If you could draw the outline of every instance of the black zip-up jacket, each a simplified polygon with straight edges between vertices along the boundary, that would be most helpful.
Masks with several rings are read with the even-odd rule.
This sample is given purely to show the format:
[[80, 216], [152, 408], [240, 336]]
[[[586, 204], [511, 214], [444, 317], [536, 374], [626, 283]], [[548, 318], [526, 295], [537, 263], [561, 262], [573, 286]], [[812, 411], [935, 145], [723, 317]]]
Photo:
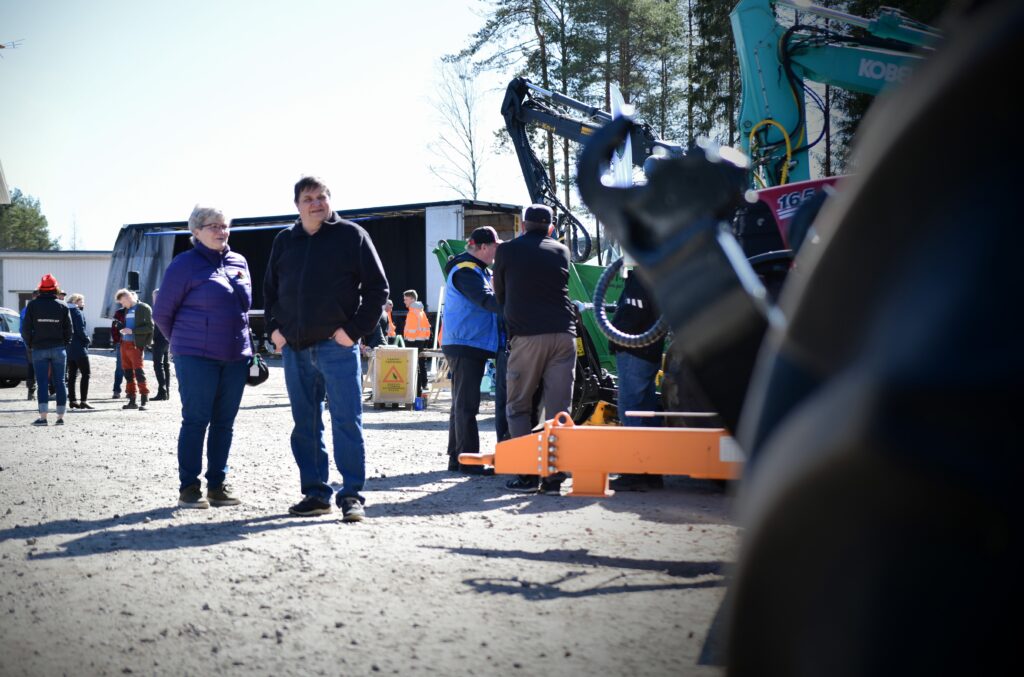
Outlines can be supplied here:
[[72, 338], [72, 328], [69, 308], [66, 303], [57, 299], [55, 293], [42, 293], [27, 305], [24, 321], [21, 327], [21, 336], [30, 350], [37, 350], [69, 346]]
[[[627, 277], [623, 291], [618, 301], [618, 306], [611, 323], [616, 328], [628, 334], [639, 334], [650, 328], [660, 318], [660, 313], [654, 302], [651, 294], [637, 272], [633, 271]], [[660, 363], [666, 339], [663, 338], [644, 348], [631, 348], [619, 345], [609, 340], [610, 353], [624, 352], [649, 362]]]
[[277, 328], [293, 348], [302, 349], [329, 338], [340, 326], [354, 342], [371, 333], [382, 314], [389, 290], [386, 276], [370, 236], [361, 226], [332, 214], [311, 237], [299, 221], [277, 235], [274, 241], [264, 280], [266, 330], [269, 336]]
[[568, 296], [568, 284], [570, 253], [566, 246], [549, 237], [542, 231], [528, 231], [522, 235], [498, 246], [493, 271], [493, 286], [498, 301], [502, 306], [509, 337], [553, 333], [566, 333], [575, 336], [575, 310]]

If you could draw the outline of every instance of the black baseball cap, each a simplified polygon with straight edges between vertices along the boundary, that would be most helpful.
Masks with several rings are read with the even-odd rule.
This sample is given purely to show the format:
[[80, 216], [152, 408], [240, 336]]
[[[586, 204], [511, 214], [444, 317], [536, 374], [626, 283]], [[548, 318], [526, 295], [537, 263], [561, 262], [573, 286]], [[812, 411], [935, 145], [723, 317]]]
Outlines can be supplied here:
[[546, 226], [551, 224], [553, 220], [553, 214], [551, 208], [542, 204], [533, 204], [526, 208], [523, 215], [523, 221]]

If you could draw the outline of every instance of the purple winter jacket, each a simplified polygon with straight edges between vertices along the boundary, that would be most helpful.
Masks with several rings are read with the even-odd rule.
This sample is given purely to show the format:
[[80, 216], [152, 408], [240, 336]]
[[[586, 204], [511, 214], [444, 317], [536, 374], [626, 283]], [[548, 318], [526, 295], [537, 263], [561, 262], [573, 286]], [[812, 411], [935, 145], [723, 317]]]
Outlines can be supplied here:
[[222, 252], [213, 251], [196, 241], [194, 248], [175, 257], [165, 272], [153, 310], [153, 320], [169, 340], [171, 354], [196, 356], [225, 361], [247, 359], [252, 355], [247, 314], [252, 302], [252, 284], [246, 259], [226, 246]]

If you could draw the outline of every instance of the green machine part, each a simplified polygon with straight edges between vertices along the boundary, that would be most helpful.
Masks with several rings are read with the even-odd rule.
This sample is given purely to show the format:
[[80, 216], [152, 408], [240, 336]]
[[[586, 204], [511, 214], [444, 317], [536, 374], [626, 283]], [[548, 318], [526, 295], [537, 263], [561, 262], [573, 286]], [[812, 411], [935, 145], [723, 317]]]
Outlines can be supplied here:
[[[594, 291], [601, 274], [604, 270], [604, 266], [570, 262], [568, 287], [571, 300], [591, 304], [593, 300]], [[607, 339], [599, 328], [592, 309], [582, 311], [582, 321], [596, 352], [596, 357], [601, 366], [611, 374], [616, 373], [614, 356], [610, 353]], [[465, 251], [466, 242], [462, 240], [440, 240], [433, 251], [443, 272], [447, 262]], [[605, 299], [606, 303], [615, 303], [623, 290], [624, 281], [618, 277], [610, 283]]]

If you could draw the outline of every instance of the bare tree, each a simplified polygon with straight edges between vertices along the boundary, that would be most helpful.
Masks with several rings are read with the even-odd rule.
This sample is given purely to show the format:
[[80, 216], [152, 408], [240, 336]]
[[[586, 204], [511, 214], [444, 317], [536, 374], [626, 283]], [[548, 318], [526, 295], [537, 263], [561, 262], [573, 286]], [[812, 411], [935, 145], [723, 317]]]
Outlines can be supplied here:
[[479, 194], [481, 171], [486, 159], [477, 108], [480, 96], [476, 83], [476, 74], [466, 59], [451, 58], [442, 62], [439, 70], [438, 87], [432, 105], [439, 117], [442, 127], [436, 140], [428, 145], [428, 149], [440, 160], [439, 164], [429, 166], [430, 171], [446, 185], [464, 198], [476, 200]]

